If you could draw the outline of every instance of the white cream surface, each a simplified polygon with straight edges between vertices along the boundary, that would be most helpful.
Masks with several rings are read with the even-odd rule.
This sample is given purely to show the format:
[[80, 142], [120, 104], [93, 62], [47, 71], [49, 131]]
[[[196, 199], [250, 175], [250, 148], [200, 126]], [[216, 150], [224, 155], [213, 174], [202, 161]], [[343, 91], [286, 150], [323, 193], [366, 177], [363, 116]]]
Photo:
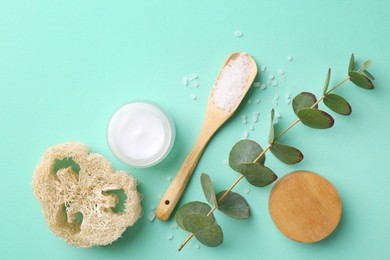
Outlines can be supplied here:
[[126, 105], [120, 108], [112, 117], [108, 128], [108, 141], [112, 151], [118, 158], [127, 163], [136, 166], [142, 167], [152, 165], [162, 159], [169, 150], [172, 144], [172, 128], [169, 120], [163, 112], [157, 107], [147, 102], [138, 101]]
[[142, 109], [134, 109], [122, 117], [122, 119], [119, 123], [118, 134], [116, 137], [116, 141], [120, 150], [122, 151], [125, 156], [139, 160], [156, 156], [161, 150], [163, 148], [165, 136], [165, 131], [162, 122], [153, 112]]

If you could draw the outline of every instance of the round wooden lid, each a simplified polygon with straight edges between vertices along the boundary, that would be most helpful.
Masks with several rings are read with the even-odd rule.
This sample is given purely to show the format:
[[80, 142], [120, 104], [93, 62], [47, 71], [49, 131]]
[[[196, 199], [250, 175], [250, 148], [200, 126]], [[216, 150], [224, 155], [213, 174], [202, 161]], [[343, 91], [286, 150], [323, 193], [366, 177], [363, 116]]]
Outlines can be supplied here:
[[319, 241], [327, 237], [336, 227], [340, 220], [342, 210], [342, 206], [340, 198], [334, 186], [322, 176], [308, 171], [295, 171], [284, 176], [276, 183], [271, 192], [269, 200], [269, 210], [274, 223], [281, 232], [290, 239], [300, 242], [307, 243], [311, 243]]

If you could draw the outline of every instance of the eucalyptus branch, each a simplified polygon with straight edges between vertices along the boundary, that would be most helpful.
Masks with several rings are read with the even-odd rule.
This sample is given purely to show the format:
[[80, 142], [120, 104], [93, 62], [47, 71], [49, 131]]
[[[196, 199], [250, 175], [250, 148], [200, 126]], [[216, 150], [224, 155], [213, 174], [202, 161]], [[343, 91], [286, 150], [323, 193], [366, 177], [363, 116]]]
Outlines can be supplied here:
[[[230, 187], [228, 190], [223, 193], [222, 197], [218, 200], [216, 205], [207, 213], [207, 216], [209, 216], [217, 209], [219, 204], [221, 204], [226, 197], [233, 189], [244, 177], [244, 175], [240, 175], [236, 180]], [[190, 240], [194, 235], [195, 234], [191, 233], [180, 246], [177, 251], [181, 251], [181, 250]], [[270, 145], [268, 145], [263, 152], [252, 162], [256, 163], [259, 159], [260, 160], [270, 147]]]
[[212, 207], [205, 203], [195, 201], [183, 205], [178, 211], [176, 215], [176, 220], [179, 226], [191, 233], [185, 240], [178, 249], [180, 251], [190, 240], [194, 236], [202, 243], [208, 246], [217, 246], [221, 244], [223, 240], [222, 230], [219, 225], [215, 222], [213, 212], [217, 209], [229, 216], [238, 219], [245, 219], [249, 217], [249, 207], [245, 199], [240, 195], [232, 191], [235, 186], [244, 178], [251, 184], [258, 187], [266, 186], [274, 182], [277, 178], [276, 174], [270, 169], [264, 165], [266, 152], [270, 150], [273, 155], [281, 161], [288, 164], [295, 164], [300, 162], [303, 158], [303, 154], [296, 148], [279, 143], [276, 141], [298, 123], [301, 122], [305, 125], [313, 128], [324, 129], [332, 127], [334, 123], [334, 119], [326, 112], [318, 109], [318, 105], [322, 100], [328, 108], [337, 113], [343, 115], [348, 115], [352, 112], [351, 107], [345, 99], [332, 92], [349, 80], [356, 85], [365, 89], [374, 89], [372, 82], [374, 78], [367, 70], [372, 61], [367, 60], [359, 70], [355, 70], [355, 66], [354, 55], [352, 54], [349, 65], [348, 72], [348, 76], [328, 91], [329, 82], [331, 73], [329, 69], [325, 82], [322, 96], [318, 100], [314, 94], [306, 92], [302, 92], [295, 97], [292, 103], [293, 109], [298, 118], [278, 135], [274, 138], [274, 110], [271, 111], [271, 124], [268, 144], [264, 150], [255, 141], [247, 140], [242, 140], [235, 144], [232, 149], [229, 156], [229, 165], [240, 174], [236, 181], [231, 185], [229, 189], [215, 194], [211, 179], [207, 174], [203, 173], [201, 177], [202, 188], [205, 195]]

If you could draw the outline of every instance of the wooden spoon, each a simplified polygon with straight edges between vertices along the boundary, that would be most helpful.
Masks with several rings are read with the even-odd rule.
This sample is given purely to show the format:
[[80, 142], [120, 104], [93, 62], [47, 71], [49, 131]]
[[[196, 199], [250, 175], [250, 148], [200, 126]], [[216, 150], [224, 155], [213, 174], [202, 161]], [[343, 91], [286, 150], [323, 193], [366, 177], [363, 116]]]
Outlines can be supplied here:
[[[162, 198], [156, 212], [157, 218], [161, 220], [167, 220], [170, 216], [172, 212], [179, 200], [201, 156], [201, 155], [210, 139], [216, 132], [232, 115], [234, 113], [248, 91], [253, 82], [257, 73], [257, 67], [255, 62], [252, 57], [246, 54], [250, 61], [250, 74], [246, 85], [237, 103], [228, 111], [216, 107], [212, 101], [213, 89], [211, 92], [209, 97], [203, 126], [199, 136], [194, 146], [183, 163], [176, 176], [172, 181], [164, 196]], [[227, 65], [229, 61], [237, 59], [241, 53], [232, 53], [225, 61], [214, 85], [215, 85], [220, 77], [222, 69]]]

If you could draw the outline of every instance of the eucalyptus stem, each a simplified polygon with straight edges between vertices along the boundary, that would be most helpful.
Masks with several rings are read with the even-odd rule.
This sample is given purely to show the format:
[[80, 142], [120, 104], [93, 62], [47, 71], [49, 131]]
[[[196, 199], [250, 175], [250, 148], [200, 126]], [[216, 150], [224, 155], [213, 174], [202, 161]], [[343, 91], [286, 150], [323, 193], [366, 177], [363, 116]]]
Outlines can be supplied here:
[[224, 200], [227, 195], [241, 180], [245, 176], [241, 175], [240, 175], [227, 191], [223, 194], [221, 198], [218, 200], [217, 205], [216, 205], [211, 209], [207, 215], [208, 216], [210, 216], [215, 210], [216, 209], [218, 208], [218, 204], [219, 204]]
[[299, 122], [300, 122], [300, 121], [299, 117], [298, 119], [295, 120], [297, 121], [295, 121], [289, 126], [284, 130], [275, 138], [274, 138], [273, 142], [275, 142], [277, 140], [283, 135], [290, 129], [294, 126]]
[[[217, 205], [216, 205], [208, 212], [207, 216], [209, 216], [218, 208], [218, 204], [220, 204], [232, 190], [244, 177], [244, 175], [240, 175], [227, 191], [225, 191], [221, 198], [218, 200]], [[326, 98], [326, 95], [332, 92], [350, 79], [350, 77], [349, 76], [337, 84], [332, 88], [321, 96], [311, 107], [312, 108], [316, 107], [322, 100]], [[301, 121], [298, 117], [291, 125], [290, 125], [279, 134], [273, 141], [274, 142], [280, 138], [282, 136], [289, 130], [294, 126]], [[267, 151], [271, 148], [272, 144], [268, 144], [267, 146], [253, 162], [257, 162], [261, 159], [260, 158], [264, 156]], [[180, 250], [193, 238], [194, 234], [192, 232], [183, 242], [178, 249], [178, 251], [182, 251]]]
[[184, 246], [191, 240], [194, 235], [192, 232], [183, 242], [178, 249], [178, 251], [181, 251]]
[[325, 93], [328, 94], [332, 92], [343, 84], [347, 81], [351, 79], [350, 78], [348, 75], [347, 77], [332, 88], [328, 91]]

